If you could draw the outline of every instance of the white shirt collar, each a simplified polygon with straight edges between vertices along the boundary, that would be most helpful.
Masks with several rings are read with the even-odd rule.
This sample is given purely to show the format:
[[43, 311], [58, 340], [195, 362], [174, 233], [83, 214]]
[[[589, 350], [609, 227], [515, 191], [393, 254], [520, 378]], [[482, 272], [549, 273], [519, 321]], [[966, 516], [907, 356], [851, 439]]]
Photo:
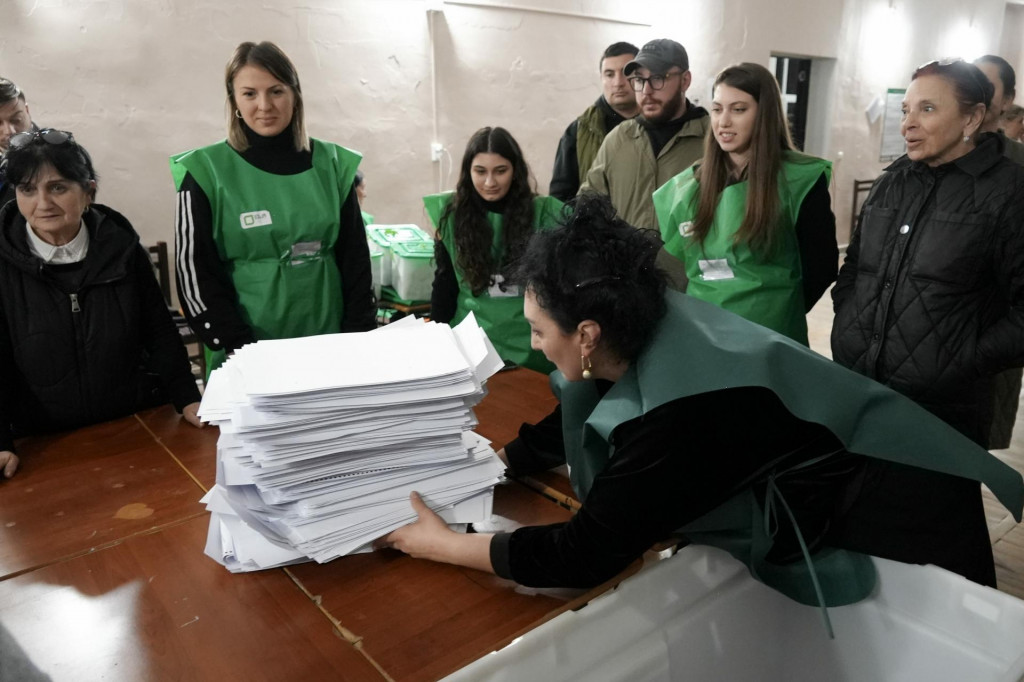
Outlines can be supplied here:
[[61, 246], [54, 246], [41, 239], [26, 222], [26, 227], [29, 247], [32, 253], [47, 263], [58, 264], [67, 264], [80, 262], [85, 259], [90, 242], [88, 230], [83, 219], [78, 233], [71, 241]]

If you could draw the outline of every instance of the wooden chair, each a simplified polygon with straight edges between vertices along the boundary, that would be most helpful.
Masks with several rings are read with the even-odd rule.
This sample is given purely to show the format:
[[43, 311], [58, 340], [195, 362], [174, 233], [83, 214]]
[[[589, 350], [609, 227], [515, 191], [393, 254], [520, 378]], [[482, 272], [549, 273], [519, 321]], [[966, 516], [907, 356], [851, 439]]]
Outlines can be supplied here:
[[172, 306], [171, 299], [171, 286], [167, 242], [159, 241], [154, 245], [147, 247], [158, 283], [166, 303], [180, 335], [189, 353], [189, 359], [194, 368], [198, 368], [198, 381], [205, 381], [206, 371], [206, 364], [204, 346], [189, 326], [180, 310]]
[[859, 218], [863, 201], [873, 185], [874, 180], [854, 180], [853, 198], [851, 206], [851, 220], [850, 237], [852, 237], [857, 225]]

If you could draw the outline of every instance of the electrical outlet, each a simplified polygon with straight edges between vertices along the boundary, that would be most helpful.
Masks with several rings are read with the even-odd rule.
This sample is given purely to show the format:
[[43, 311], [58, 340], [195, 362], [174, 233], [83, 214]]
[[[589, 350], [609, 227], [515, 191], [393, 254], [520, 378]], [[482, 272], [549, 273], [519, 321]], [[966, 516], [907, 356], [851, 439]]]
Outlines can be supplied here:
[[437, 162], [441, 161], [443, 149], [441, 143], [434, 142], [436, 143], [431, 143], [430, 148], [431, 162]]

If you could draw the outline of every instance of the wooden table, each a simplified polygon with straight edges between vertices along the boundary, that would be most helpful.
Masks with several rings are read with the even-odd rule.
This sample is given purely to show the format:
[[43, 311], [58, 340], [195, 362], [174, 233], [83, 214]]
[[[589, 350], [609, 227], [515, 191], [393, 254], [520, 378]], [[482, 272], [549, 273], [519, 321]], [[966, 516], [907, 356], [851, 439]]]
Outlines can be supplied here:
[[[234, 576], [202, 553], [209, 516], [197, 500], [214, 483], [217, 428], [193, 429], [166, 407], [66, 434], [28, 439], [18, 444], [23, 463], [16, 477], [0, 484], [0, 619], [36, 664], [56, 680], [429, 680], [442, 677], [569, 608], [585, 603], [608, 586], [581, 594], [527, 590], [492, 575], [468, 569], [416, 560], [392, 551], [345, 557], [324, 565], [313, 563]], [[499, 447], [514, 436], [521, 420], [538, 420], [556, 404], [542, 375], [519, 369], [498, 374], [488, 384], [490, 393], [477, 410], [481, 432]], [[570, 512], [517, 482], [497, 487], [494, 512], [522, 524], [560, 522], [570, 517]]]

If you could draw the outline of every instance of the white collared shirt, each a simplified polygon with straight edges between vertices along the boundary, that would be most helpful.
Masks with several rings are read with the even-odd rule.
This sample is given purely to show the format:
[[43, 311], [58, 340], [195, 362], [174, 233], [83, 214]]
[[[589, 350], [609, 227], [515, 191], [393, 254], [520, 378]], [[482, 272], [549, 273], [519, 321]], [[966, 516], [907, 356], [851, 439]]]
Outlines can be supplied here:
[[55, 246], [42, 240], [26, 222], [26, 229], [28, 236], [28, 242], [31, 252], [47, 263], [58, 264], [67, 264], [80, 262], [85, 259], [89, 245], [89, 234], [83, 219], [78, 233], [72, 240], [62, 246]]

